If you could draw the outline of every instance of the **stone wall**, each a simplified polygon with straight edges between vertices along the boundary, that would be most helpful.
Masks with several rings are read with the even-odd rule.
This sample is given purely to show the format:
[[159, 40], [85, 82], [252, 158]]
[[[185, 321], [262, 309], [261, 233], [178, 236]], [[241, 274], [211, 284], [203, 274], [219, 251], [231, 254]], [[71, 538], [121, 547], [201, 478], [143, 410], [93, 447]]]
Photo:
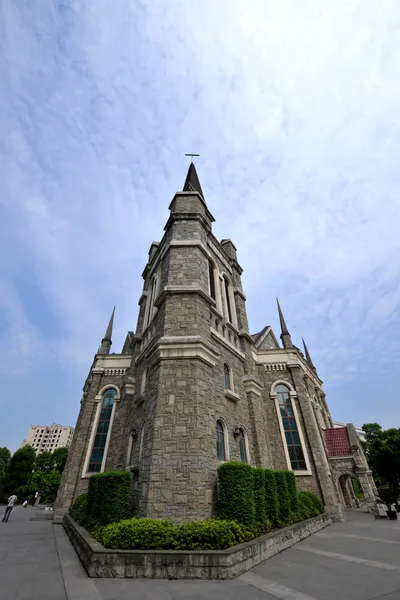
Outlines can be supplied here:
[[324, 514], [266, 535], [251, 541], [223, 551], [185, 551], [107, 550], [67, 514], [64, 519], [64, 527], [79, 557], [89, 576], [96, 578], [138, 578], [161, 579], [232, 579], [249, 570], [266, 560], [331, 524], [330, 516]]

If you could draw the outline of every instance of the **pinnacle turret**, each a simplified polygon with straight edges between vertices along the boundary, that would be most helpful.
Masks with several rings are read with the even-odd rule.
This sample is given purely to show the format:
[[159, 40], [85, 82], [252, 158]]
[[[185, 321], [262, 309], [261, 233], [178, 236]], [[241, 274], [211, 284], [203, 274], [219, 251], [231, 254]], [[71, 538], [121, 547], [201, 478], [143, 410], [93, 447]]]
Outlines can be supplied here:
[[283, 345], [285, 349], [292, 348], [293, 348], [292, 340], [285, 321], [279, 302], [277, 298], [277, 303], [280, 322], [281, 330], [281, 338]]
[[194, 191], [199, 193], [204, 201], [204, 195], [200, 183], [195, 166], [193, 162], [191, 162], [188, 171], [186, 179], [184, 184], [183, 191], [186, 192]]
[[305, 342], [303, 338], [302, 339], [305, 355], [305, 357], [308, 364], [311, 369], [316, 370], [314, 365]]
[[98, 352], [100, 354], [109, 354], [112, 343], [112, 335], [114, 318], [115, 310], [115, 305], [114, 307], [108, 324], [105, 335], [101, 342], [101, 345]]

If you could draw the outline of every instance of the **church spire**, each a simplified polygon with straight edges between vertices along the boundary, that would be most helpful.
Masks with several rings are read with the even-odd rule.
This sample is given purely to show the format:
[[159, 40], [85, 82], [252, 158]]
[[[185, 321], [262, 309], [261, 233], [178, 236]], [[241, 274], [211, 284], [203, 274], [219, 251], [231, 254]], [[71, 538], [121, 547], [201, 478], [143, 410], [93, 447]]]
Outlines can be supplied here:
[[183, 190], [184, 192], [188, 192], [193, 191], [198, 192], [204, 201], [204, 195], [200, 183], [195, 166], [193, 162], [191, 162], [188, 171], [184, 185]]
[[101, 342], [101, 345], [98, 352], [100, 354], [109, 354], [112, 343], [112, 335], [114, 318], [115, 310], [115, 305], [114, 307], [108, 324], [105, 335]]
[[277, 298], [277, 303], [279, 315], [281, 330], [281, 336], [280, 336], [283, 343], [284, 348], [286, 349], [293, 348], [292, 340], [285, 321], [279, 302]]
[[303, 338], [302, 339], [303, 345], [304, 347], [305, 357], [308, 364], [311, 369], [316, 370], [314, 365], [305, 342]]

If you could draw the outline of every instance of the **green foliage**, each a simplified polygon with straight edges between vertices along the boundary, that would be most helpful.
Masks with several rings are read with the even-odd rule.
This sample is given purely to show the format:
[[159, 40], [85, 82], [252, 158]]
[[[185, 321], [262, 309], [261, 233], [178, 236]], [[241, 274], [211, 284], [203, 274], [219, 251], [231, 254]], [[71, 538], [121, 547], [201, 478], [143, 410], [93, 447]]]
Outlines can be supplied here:
[[253, 479], [254, 468], [243, 462], [226, 462], [219, 466], [218, 471], [218, 494], [217, 507], [218, 517], [223, 520], [234, 520], [238, 522], [251, 527], [255, 521], [255, 509]]
[[290, 512], [294, 515], [296, 515], [298, 511], [298, 495], [296, 487], [296, 483], [295, 474], [291, 471], [286, 471], [286, 481], [289, 498]]
[[74, 520], [80, 525], [85, 526], [88, 518], [87, 513], [87, 505], [88, 495], [89, 494], [85, 493], [78, 496], [75, 501], [69, 512]]
[[11, 493], [22, 486], [25, 486], [29, 483], [35, 461], [36, 455], [34, 449], [28, 445], [21, 448], [15, 452], [10, 461], [4, 480], [4, 487], [5, 491]]
[[89, 481], [88, 500], [88, 517], [92, 520], [101, 525], [105, 525], [126, 519], [129, 515], [129, 504], [130, 474], [123, 471], [116, 471], [98, 474], [91, 477]]
[[289, 492], [287, 484], [288, 479], [286, 475], [289, 471], [283, 471], [274, 471], [277, 492], [278, 498], [278, 521], [281, 526], [284, 526], [287, 522], [289, 518], [290, 512], [290, 501]]
[[391, 505], [396, 503], [400, 495], [400, 489], [398, 488], [389, 488], [385, 487], [387, 488], [378, 488], [378, 492], [379, 496], [384, 503], [385, 503], [389, 511], [390, 509], [391, 511]]
[[146, 518], [133, 518], [110, 524], [104, 527], [97, 539], [107, 548], [132, 549], [173, 549], [175, 545], [176, 526], [171, 522], [165, 520]]
[[323, 506], [320, 500], [316, 495], [311, 492], [298, 492], [298, 510], [297, 514], [299, 518], [299, 520], [303, 520], [320, 515], [324, 512]]
[[0, 484], [2, 483], [11, 459], [11, 455], [10, 450], [6, 447], [0, 447]]
[[363, 445], [367, 460], [372, 469], [375, 480], [384, 481], [393, 489], [397, 487], [400, 476], [400, 429], [392, 428], [384, 431], [379, 424], [374, 423], [363, 424], [362, 428], [365, 434], [366, 440]]
[[107, 548], [116, 549], [147, 549], [168, 550], [172, 549], [181, 550], [207, 550], [228, 548], [244, 542], [254, 537], [252, 531], [236, 522], [210, 519], [205, 521], [185, 523], [178, 525], [165, 520], [146, 518], [132, 518], [108, 525], [93, 535]]
[[364, 498], [364, 495], [361, 490], [360, 484], [357, 478], [352, 477], [351, 480], [352, 485], [354, 493], [357, 499], [361, 499]]
[[265, 482], [264, 469], [260, 468], [255, 468], [253, 472], [254, 492], [255, 514], [255, 521], [258, 526], [261, 526], [265, 524], [267, 520], [266, 511], [266, 505]]
[[31, 478], [29, 488], [33, 495], [37, 490], [41, 497], [41, 502], [44, 503], [49, 504], [54, 502], [56, 498], [58, 489], [61, 481], [61, 472], [54, 470], [38, 471], [40, 470], [34, 472]]
[[56, 449], [55, 449], [52, 454], [53, 465], [53, 469], [56, 470], [62, 474], [64, 470], [67, 461], [68, 455], [68, 447], [61, 447]]
[[266, 509], [266, 517], [272, 524], [276, 524], [278, 519], [278, 498], [276, 485], [276, 481], [274, 471], [269, 469], [264, 470], [265, 487]]

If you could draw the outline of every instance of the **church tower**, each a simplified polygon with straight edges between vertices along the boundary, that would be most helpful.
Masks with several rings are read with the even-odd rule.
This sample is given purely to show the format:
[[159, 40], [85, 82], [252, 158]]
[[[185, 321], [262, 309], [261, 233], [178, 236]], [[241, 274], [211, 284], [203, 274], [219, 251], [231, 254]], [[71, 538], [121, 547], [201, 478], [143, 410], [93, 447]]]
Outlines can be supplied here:
[[332, 477], [325, 430], [332, 431], [332, 423], [320, 380], [305, 345], [306, 358], [293, 343], [278, 301], [283, 349], [269, 326], [259, 334], [250, 336], [241, 278], [242, 272], [234, 243], [229, 239], [217, 240], [212, 233], [213, 217], [207, 205], [195, 166], [191, 162], [182, 191], [175, 194], [169, 207], [170, 212], [161, 242], [152, 242], [143, 274], [143, 290], [140, 298], [136, 332], [128, 332], [121, 354], [111, 353], [114, 310], [84, 386], [80, 412], [56, 504], [56, 519], [60, 520], [77, 496], [87, 490], [90, 477], [95, 473], [112, 470], [128, 470], [132, 478], [132, 514], [183, 521], [209, 518], [212, 514], [218, 464], [228, 460], [242, 460], [255, 466], [294, 470], [298, 488], [316, 492], [333, 515], [341, 516], [341, 496]]

